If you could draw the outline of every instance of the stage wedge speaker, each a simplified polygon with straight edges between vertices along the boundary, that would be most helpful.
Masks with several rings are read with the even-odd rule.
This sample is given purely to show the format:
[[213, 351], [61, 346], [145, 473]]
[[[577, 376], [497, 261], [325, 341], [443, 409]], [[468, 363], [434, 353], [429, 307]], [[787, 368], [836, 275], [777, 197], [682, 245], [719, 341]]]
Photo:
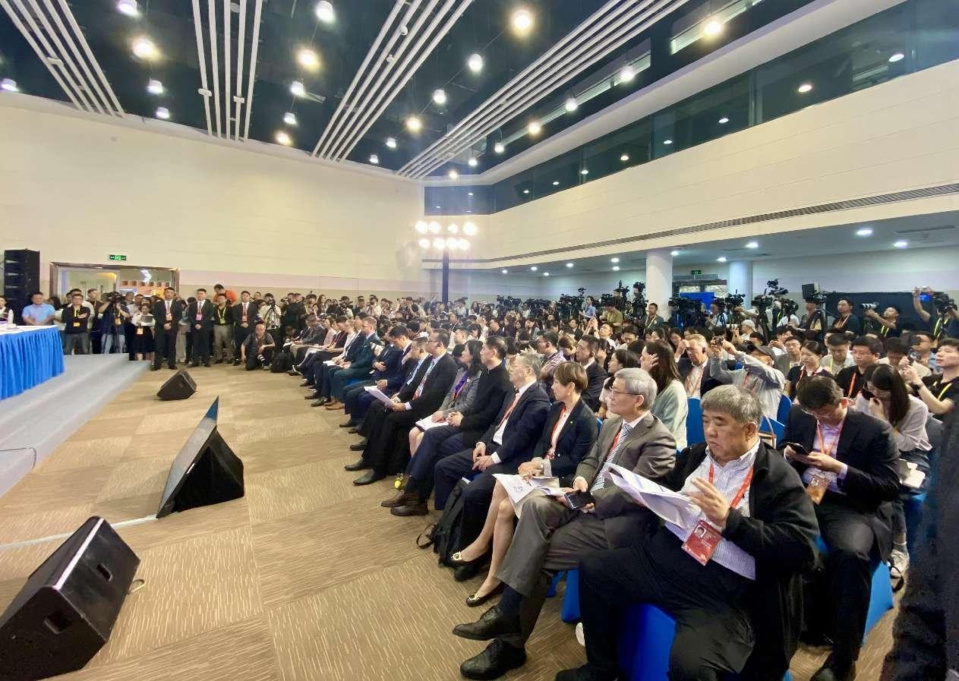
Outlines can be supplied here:
[[185, 370], [180, 370], [167, 380], [160, 389], [157, 394], [158, 399], [166, 401], [187, 399], [192, 396], [196, 390], [196, 385], [189, 373]]
[[218, 397], [212, 404], [198, 426], [191, 435], [172, 463], [156, 517], [161, 518], [171, 513], [242, 498], [244, 494], [244, 472], [243, 463], [234, 453], [219, 434], [217, 429]]
[[31, 681], [80, 669], [93, 657], [108, 640], [140, 561], [106, 521], [98, 517], [91, 517], [29, 576], [26, 584], [0, 618], [0, 679], [7, 681]]

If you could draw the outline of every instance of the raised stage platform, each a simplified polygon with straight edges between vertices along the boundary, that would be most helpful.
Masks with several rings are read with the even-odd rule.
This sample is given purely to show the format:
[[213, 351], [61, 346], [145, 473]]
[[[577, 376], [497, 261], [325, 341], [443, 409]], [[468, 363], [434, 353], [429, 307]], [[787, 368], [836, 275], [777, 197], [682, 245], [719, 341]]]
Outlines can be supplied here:
[[29, 390], [0, 402], [0, 497], [4, 494], [70, 436], [141, 375], [148, 367], [149, 362], [130, 362], [127, 355], [109, 355], [64, 356], [64, 372]]

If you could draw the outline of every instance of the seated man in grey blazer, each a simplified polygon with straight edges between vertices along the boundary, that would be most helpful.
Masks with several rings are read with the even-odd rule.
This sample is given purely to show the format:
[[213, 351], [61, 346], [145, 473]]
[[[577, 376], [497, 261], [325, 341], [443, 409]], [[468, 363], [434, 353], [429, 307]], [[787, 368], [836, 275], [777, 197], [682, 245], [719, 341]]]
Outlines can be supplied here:
[[644, 369], [632, 368], [617, 371], [607, 406], [610, 415], [589, 454], [579, 465], [570, 492], [591, 492], [595, 502], [577, 510], [570, 509], [566, 502], [552, 497], [539, 497], [529, 500], [524, 507], [511, 545], [497, 576], [507, 585], [499, 603], [485, 612], [477, 622], [455, 626], [454, 635], [474, 640], [495, 639], [482, 653], [464, 662], [460, 669], [463, 676], [473, 679], [492, 679], [525, 664], [525, 643], [531, 634], [545, 599], [552, 576], [559, 571], [577, 568], [582, 557], [591, 551], [626, 546], [639, 540], [652, 516], [632, 502], [624, 492], [606, 480], [605, 473], [614, 462], [652, 480], [660, 479], [671, 471], [675, 464], [676, 444], [670, 432], [649, 410], [657, 394], [656, 383]]

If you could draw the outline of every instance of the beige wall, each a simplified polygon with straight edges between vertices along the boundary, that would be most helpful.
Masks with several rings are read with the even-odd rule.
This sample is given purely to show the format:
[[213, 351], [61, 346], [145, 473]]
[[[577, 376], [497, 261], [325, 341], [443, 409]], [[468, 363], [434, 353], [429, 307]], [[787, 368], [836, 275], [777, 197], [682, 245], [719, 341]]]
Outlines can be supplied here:
[[[483, 258], [521, 255], [546, 248], [566, 247], [577, 257], [686, 245], [692, 243], [958, 209], [959, 201], [955, 196], [908, 201], [881, 206], [791, 218], [701, 233], [593, 249], [573, 248], [581, 244], [657, 232], [710, 222], [959, 181], [959, 62], [953, 62], [856, 93], [580, 186], [489, 216]], [[536, 263], [535, 257], [495, 261], [481, 266], [496, 268]]]
[[355, 293], [419, 293], [430, 279], [420, 269], [419, 255], [405, 240], [422, 211], [422, 190], [413, 183], [325, 166], [315, 162], [283, 158], [229, 146], [151, 132], [152, 120], [136, 128], [0, 105], [0, 242], [3, 248], [28, 248], [41, 251], [43, 283], [47, 286], [47, 262], [108, 264], [108, 253], [126, 254], [131, 265], [178, 268], [183, 289], [222, 282], [232, 287]]

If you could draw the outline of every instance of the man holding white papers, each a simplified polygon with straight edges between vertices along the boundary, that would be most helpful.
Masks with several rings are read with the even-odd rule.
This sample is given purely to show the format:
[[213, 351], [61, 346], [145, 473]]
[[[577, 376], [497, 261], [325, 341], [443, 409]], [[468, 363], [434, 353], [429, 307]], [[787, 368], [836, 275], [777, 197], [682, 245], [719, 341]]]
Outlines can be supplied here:
[[485, 679], [495, 678], [525, 663], [525, 643], [532, 632], [545, 599], [553, 573], [578, 567], [581, 558], [591, 551], [632, 544], [644, 534], [648, 513], [631, 502], [627, 494], [606, 480], [605, 473], [613, 463], [649, 478], [658, 479], [669, 473], [675, 464], [675, 442], [669, 430], [648, 411], [657, 394], [656, 381], [643, 369], [631, 368], [617, 371], [610, 393], [608, 412], [612, 416], [606, 421], [594, 446], [577, 468], [572, 487], [567, 492], [590, 493], [595, 501], [575, 511], [568, 502], [540, 496], [525, 503], [511, 546], [497, 577], [507, 585], [499, 604], [486, 611], [476, 623], [457, 625], [454, 635], [475, 640], [495, 639], [482, 653], [464, 662], [459, 671], [468, 678]]
[[637, 602], [659, 607], [676, 621], [676, 634], [670, 654], [669, 678], [673, 680], [712, 680], [739, 673], [741, 679], [781, 679], [797, 646], [801, 622], [801, 572], [811, 568], [815, 559], [816, 515], [798, 474], [777, 451], [758, 440], [762, 406], [754, 395], [737, 386], [720, 386], [702, 398], [705, 442], [684, 450], [675, 469], [661, 481], [663, 486], [686, 495], [700, 510], [682, 526], [664, 521], [632, 547], [589, 553], [580, 563], [580, 598], [588, 661], [585, 666], [557, 674], [557, 681], [611, 681], [619, 677], [617, 649], [618, 631], [624, 609]]

